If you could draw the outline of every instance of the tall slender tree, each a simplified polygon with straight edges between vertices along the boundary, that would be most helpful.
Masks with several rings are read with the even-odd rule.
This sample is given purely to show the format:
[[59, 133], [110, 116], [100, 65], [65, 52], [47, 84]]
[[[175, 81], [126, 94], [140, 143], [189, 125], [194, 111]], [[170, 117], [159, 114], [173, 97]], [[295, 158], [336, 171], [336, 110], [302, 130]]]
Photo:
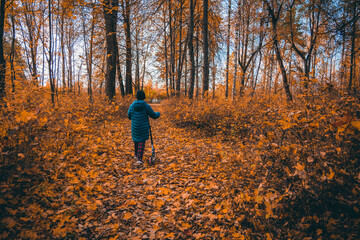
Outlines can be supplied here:
[[52, 18], [52, 4], [51, 0], [49, 0], [48, 3], [49, 24], [49, 40], [48, 59], [48, 65], [49, 77], [51, 92], [51, 100], [54, 105], [55, 103], [55, 81], [53, 73], [53, 37]]
[[117, 43], [116, 39], [116, 35], [117, 15], [118, 0], [104, 0], [103, 5], [104, 15], [105, 21], [106, 43], [106, 54], [107, 52], [106, 63], [107, 63], [105, 77], [105, 93], [108, 100], [113, 100], [115, 93], [115, 89], [116, 67], [116, 56], [117, 58], [116, 49]]
[[[181, 80], [182, 72], [183, 59], [185, 58], [184, 56], [186, 53], [186, 48], [185, 46], [184, 53], [182, 53], [182, 44], [183, 46], [182, 39], [182, 34], [183, 28], [182, 24], [183, 16], [183, 0], [180, 0], [180, 7], [179, 26], [179, 48], [178, 61], [177, 74], [175, 91], [176, 95], [180, 95]], [[185, 45], [186, 47], [186, 42]]]
[[123, 10], [124, 26], [126, 41], [126, 61], [125, 90], [126, 94], [131, 94], [133, 93], [132, 86], [132, 55], [131, 28], [131, 23], [130, 19], [131, 9], [131, 5], [130, 0], [123, 0], [122, 2]]
[[188, 43], [189, 47], [190, 69], [190, 81], [189, 92], [188, 94], [190, 99], [192, 99], [194, 94], [195, 76], [195, 63], [194, 48], [193, 44], [194, 26], [194, 8], [195, 8], [194, 4], [194, 0], [190, 0], [190, 11], [189, 22], [188, 33], [189, 39]]
[[230, 54], [230, 44], [231, 26], [231, 1], [233, 0], [228, 0], [228, 15], [227, 32], [227, 45], [226, 62], [226, 70], [225, 94], [225, 98], [228, 98], [229, 88], [229, 72]]
[[[289, 10], [290, 14], [290, 21], [291, 45], [295, 52], [300, 58], [303, 62], [304, 83], [304, 87], [308, 89], [309, 79], [310, 81], [311, 62], [314, 57], [318, 38], [320, 33], [319, 30], [321, 23], [321, 8], [323, 8], [323, 1], [313, 0], [306, 4], [304, 4], [303, 9], [306, 9], [308, 13], [304, 14], [308, 19], [307, 20], [309, 27], [309, 34], [305, 34], [297, 32], [294, 26], [295, 12], [301, 12], [297, 9], [293, 9], [295, 8], [295, 0], [293, 0], [290, 4]], [[309, 46], [306, 50], [304, 46]], [[301, 18], [305, 21], [306, 17]]]
[[268, 13], [270, 18], [271, 25], [272, 35], [273, 46], [276, 54], [276, 58], [278, 62], [280, 69], [282, 75], [283, 85], [287, 98], [288, 101], [292, 101], [292, 94], [291, 94], [286, 71], [284, 64], [283, 58], [281, 54], [279, 43], [279, 37], [278, 28], [280, 17], [281, 12], [282, 14], [283, 8], [283, 4], [282, 2], [278, 3], [273, 2], [273, 6], [269, 0], [263, 0], [267, 8]]
[[41, 25], [39, 22], [37, 14], [36, 14], [38, 6], [34, 2], [30, 2], [23, 0], [21, 1], [22, 9], [23, 9], [22, 14], [25, 23], [26, 29], [25, 31], [20, 21], [20, 27], [22, 34], [24, 40], [23, 43], [27, 56], [27, 62], [30, 74], [31, 74], [32, 80], [35, 85], [38, 83], [38, 66], [37, 62], [38, 54], [38, 48], [40, 33], [40, 29]]
[[208, 22], [208, 0], [203, 0], [203, 16], [202, 27], [203, 27], [202, 31], [203, 37], [203, 55], [204, 59], [203, 68], [203, 91], [202, 93], [204, 97], [207, 93], [209, 89], [209, 49]]
[[[241, 38], [239, 39], [241, 47], [239, 49], [239, 56], [238, 61], [242, 74], [241, 72], [240, 96], [243, 95], [245, 84], [246, 76], [249, 68], [254, 61], [255, 58], [262, 48], [264, 36], [264, 32], [262, 29], [263, 17], [253, 17], [260, 14], [256, 14], [256, 9], [257, 3], [252, 0], [249, 1], [242, 1], [242, 3], [238, 5], [238, 16], [237, 21], [241, 22], [240, 30]], [[255, 47], [255, 38], [259, 39], [258, 40]]]
[[167, 37], [167, 33], [166, 28], [167, 30], [166, 15], [166, 6], [164, 3], [163, 8], [163, 20], [164, 28], [163, 26], [164, 42], [164, 50], [165, 68], [165, 78], [166, 86], [165, 84], [166, 89], [166, 93], [168, 98], [169, 98], [169, 74], [168, 57], [168, 50]]
[[238, 2], [238, 9], [236, 17], [235, 32], [235, 44], [234, 59], [235, 57], [234, 65], [234, 69], [233, 84], [232, 95], [232, 99], [234, 100], [236, 96], [236, 92], [237, 74], [237, 70], [239, 53], [238, 48], [239, 50], [240, 32], [240, 19], [239, 21], [240, 15], [240, 0]]
[[10, 65], [11, 77], [10, 75], [12, 87], [12, 91], [15, 92], [15, 82], [16, 76], [15, 78], [16, 73], [15, 68], [15, 62], [14, 64], [15, 58], [15, 49], [16, 35], [15, 16], [13, 5], [12, 4], [11, 19], [12, 34], [11, 45], [11, 51], [9, 57]]
[[356, 45], [357, 26], [357, 22], [359, 18], [358, 5], [359, 4], [357, 0], [353, 0], [351, 4], [352, 6], [352, 14], [351, 12], [352, 19], [351, 23], [352, 27], [351, 34], [351, 41], [350, 60], [350, 73], [348, 86], [348, 90], [349, 94], [354, 94], [355, 92], [355, 88], [353, 87], [354, 83], [353, 82], [356, 78], [356, 67], [355, 63], [356, 53], [359, 50], [356, 50]]
[[117, 61], [116, 63], [118, 79], [119, 84], [120, 88], [120, 91], [123, 98], [125, 95], [125, 90], [123, 82], [123, 80], [121, 72], [121, 68], [120, 63], [121, 63], [120, 61], [119, 48], [117, 44], [116, 49], [116, 61]]
[[6, 64], [4, 56], [4, 44], [3, 40], [4, 32], [4, 28], [5, 12], [5, 8], [6, 0], [1, 0], [0, 5], [0, 101], [4, 98], [5, 94], [5, 80], [6, 68]]

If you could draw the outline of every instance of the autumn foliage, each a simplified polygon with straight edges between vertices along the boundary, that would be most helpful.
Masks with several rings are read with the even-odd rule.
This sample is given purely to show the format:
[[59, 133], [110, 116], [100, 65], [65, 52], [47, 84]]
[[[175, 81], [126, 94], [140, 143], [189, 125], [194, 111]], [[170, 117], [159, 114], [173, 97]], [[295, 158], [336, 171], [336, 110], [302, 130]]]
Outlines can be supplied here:
[[[234, 102], [218, 99], [191, 100], [183, 99], [168, 100], [160, 105], [153, 105], [154, 110], [160, 111], [162, 115], [159, 121], [152, 121], [154, 138], [159, 162], [154, 166], [134, 169], [133, 148], [130, 133], [130, 123], [125, 114], [133, 98], [118, 98], [111, 105], [95, 95], [93, 104], [89, 102], [86, 95], [67, 93], [60, 93], [54, 106], [49, 100], [47, 91], [37, 87], [31, 91], [22, 91], [6, 100], [6, 106], [1, 113], [0, 138], [1, 146], [0, 225], [1, 239], [177, 239], [302, 239], [306, 238], [327, 239], [355, 239], [359, 234], [359, 197], [360, 193], [359, 144], [359, 103], [353, 98], [307, 97], [288, 103], [279, 96], [257, 96], [253, 98], [244, 97]], [[149, 143], [144, 157], [149, 157]]]
[[[180, 105], [178, 100], [170, 101], [168, 109], [172, 109], [171, 120], [176, 126], [195, 129], [203, 135], [229, 143], [231, 147], [228, 151], [235, 151], [242, 160], [234, 159], [229, 160], [237, 163], [235, 168], [228, 169], [229, 174], [239, 173], [237, 177], [247, 175], [249, 183], [238, 190], [241, 197], [247, 197], [246, 206], [253, 210], [249, 214], [253, 219], [242, 219], [243, 223], [254, 226], [254, 230], [269, 231], [272, 238], [283, 238], [287, 237], [302, 239], [309, 236], [316, 238], [352, 238], [358, 235], [359, 197], [359, 188], [360, 176], [359, 172], [360, 140], [359, 134], [360, 122], [358, 118], [360, 104], [353, 98], [335, 98], [323, 96], [314, 96], [310, 99], [305, 97], [296, 102], [290, 104], [279, 98], [269, 98], [265, 96], [256, 100], [243, 98], [233, 102], [214, 100], [194, 101], [182, 100]], [[238, 181], [235, 185], [242, 185], [244, 181]], [[250, 173], [246, 173], [245, 168], [251, 168]], [[251, 191], [250, 196], [243, 193]]]

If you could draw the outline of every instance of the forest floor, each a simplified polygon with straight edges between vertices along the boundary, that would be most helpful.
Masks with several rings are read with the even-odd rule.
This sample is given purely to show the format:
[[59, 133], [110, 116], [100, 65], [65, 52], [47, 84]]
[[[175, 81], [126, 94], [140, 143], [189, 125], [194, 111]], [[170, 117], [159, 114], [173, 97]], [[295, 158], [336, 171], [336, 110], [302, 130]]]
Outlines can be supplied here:
[[[133, 144], [131, 137], [130, 122], [127, 118], [103, 115], [100, 122], [96, 112], [63, 113], [61, 121], [51, 125], [51, 114], [46, 118], [36, 117], [42, 126], [41, 137], [35, 137], [22, 153], [18, 152], [15, 157], [19, 160], [13, 164], [4, 163], [2, 169], [0, 208], [0, 239], [48, 239], [53, 238], [66, 239], [241, 239], [324, 238], [355, 238], [359, 231], [355, 232], [329, 231], [340, 222], [330, 217], [326, 223], [318, 223], [324, 220], [300, 209], [296, 209], [299, 216], [288, 216], [280, 206], [284, 200], [292, 196], [291, 183], [282, 189], [276, 189], [267, 183], [268, 173], [260, 156], [255, 152], [242, 145], [203, 135], [199, 131], [176, 127], [171, 123], [163, 105], [152, 105], [153, 109], [162, 113], [161, 118], [151, 121], [158, 162], [150, 167], [146, 162], [143, 167], [135, 167]], [[359, 217], [353, 217], [352, 225], [340, 229], [352, 229], [358, 225]], [[147, 141], [144, 159], [148, 159], [151, 153], [149, 140]], [[33, 116], [25, 114], [29, 122]], [[6, 149], [2, 149], [2, 154], [6, 154]], [[30, 157], [37, 159], [29, 162]]]

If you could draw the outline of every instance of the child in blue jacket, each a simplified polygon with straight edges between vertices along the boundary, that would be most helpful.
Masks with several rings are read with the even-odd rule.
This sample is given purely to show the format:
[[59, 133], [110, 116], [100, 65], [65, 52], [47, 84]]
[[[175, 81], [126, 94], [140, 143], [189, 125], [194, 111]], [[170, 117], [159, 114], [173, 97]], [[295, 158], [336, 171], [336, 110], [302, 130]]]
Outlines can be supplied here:
[[145, 146], [145, 142], [149, 139], [149, 116], [154, 119], [160, 118], [160, 112], [154, 112], [150, 105], [145, 102], [145, 94], [143, 90], [139, 90], [136, 95], [137, 100], [134, 101], [130, 106], [127, 114], [129, 119], [131, 120], [131, 124], [132, 140], [134, 141], [135, 149], [135, 155], [137, 160], [136, 165], [143, 165], [143, 159], [142, 161]]

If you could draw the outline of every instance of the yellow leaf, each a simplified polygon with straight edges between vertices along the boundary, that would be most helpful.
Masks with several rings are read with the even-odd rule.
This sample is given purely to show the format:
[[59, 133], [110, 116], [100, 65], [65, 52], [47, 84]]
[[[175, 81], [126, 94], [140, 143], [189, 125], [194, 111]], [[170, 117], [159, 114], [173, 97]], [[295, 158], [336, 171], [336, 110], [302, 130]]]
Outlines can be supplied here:
[[266, 233], [266, 240], [272, 240], [271, 234], [270, 233]]
[[292, 124], [290, 122], [282, 120], [279, 121], [279, 122], [281, 126], [282, 129], [284, 130], [288, 129], [292, 127]]
[[183, 223], [182, 226], [184, 229], [187, 229], [191, 227], [191, 225], [187, 223]]
[[153, 226], [153, 230], [157, 231], [158, 230], [160, 229], [159, 225], [157, 224]]
[[158, 208], [160, 208], [166, 203], [162, 200], [160, 199], [155, 202], [155, 203]]
[[186, 199], [191, 195], [189, 193], [185, 192], [181, 194], [181, 197], [185, 199]]
[[351, 124], [351, 125], [359, 130], [360, 130], [360, 120], [356, 121], [352, 121]]
[[170, 190], [164, 187], [161, 187], [159, 190], [161, 191], [163, 195], [168, 195], [170, 192]]
[[116, 231], [118, 230], [119, 226], [119, 224], [115, 223], [113, 226], [113, 230]]
[[221, 210], [222, 207], [220, 203], [216, 205], [214, 209], [217, 211]]
[[222, 229], [218, 226], [215, 227], [211, 229], [214, 231], [220, 231]]
[[168, 234], [167, 234], [165, 238], [174, 238], [175, 236], [175, 234], [174, 233], [170, 233]]
[[43, 126], [48, 120], [45, 116], [44, 118], [40, 118], [39, 121], [40, 125]]
[[305, 169], [305, 166], [304, 166], [299, 163], [297, 163], [297, 166], [295, 168], [296, 170], [301, 171]]
[[197, 239], [200, 239], [204, 237], [204, 234], [200, 233], [196, 233], [192, 235]]
[[53, 234], [56, 236], [65, 237], [67, 233], [67, 232], [66, 228], [58, 227], [54, 229], [53, 230]]
[[133, 215], [129, 212], [128, 212], [125, 214], [123, 219], [127, 220], [131, 218], [132, 216]]
[[236, 239], [245, 239], [245, 236], [241, 234], [236, 232], [237, 233], [233, 233], [232, 236]]
[[273, 214], [272, 209], [272, 207], [270, 203], [271, 202], [265, 201], [266, 211], [265, 209], [266, 213], [266, 217], [265, 215], [266, 219], [270, 218]]
[[141, 228], [137, 228], [135, 231], [138, 235], [142, 235], [144, 232]]
[[214, 189], [218, 189], [219, 187], [213, 182], [211, 182], [210, 185], [211, 188]]
[[182, 225], [177, 228], [180, 228], [178, 229], [182, 231], [186, 230], [191, 227], [191, 225], [187, 223], [182, 223]]
[[327, 176], [328, 181], [329, 180], [333, 179], [333, 178], [335, 174], [335, 172], [331, 169], [333, 168], [330, 168], [330, 172]]
[[37, 117], [36, 116], [34, 113], [32, 113], [28, 112], [24, 110], [24, 111], [21, 112], [20, 115], [16, 116], [17, 123], [18, 122], [23, 122], [25, 123]]

